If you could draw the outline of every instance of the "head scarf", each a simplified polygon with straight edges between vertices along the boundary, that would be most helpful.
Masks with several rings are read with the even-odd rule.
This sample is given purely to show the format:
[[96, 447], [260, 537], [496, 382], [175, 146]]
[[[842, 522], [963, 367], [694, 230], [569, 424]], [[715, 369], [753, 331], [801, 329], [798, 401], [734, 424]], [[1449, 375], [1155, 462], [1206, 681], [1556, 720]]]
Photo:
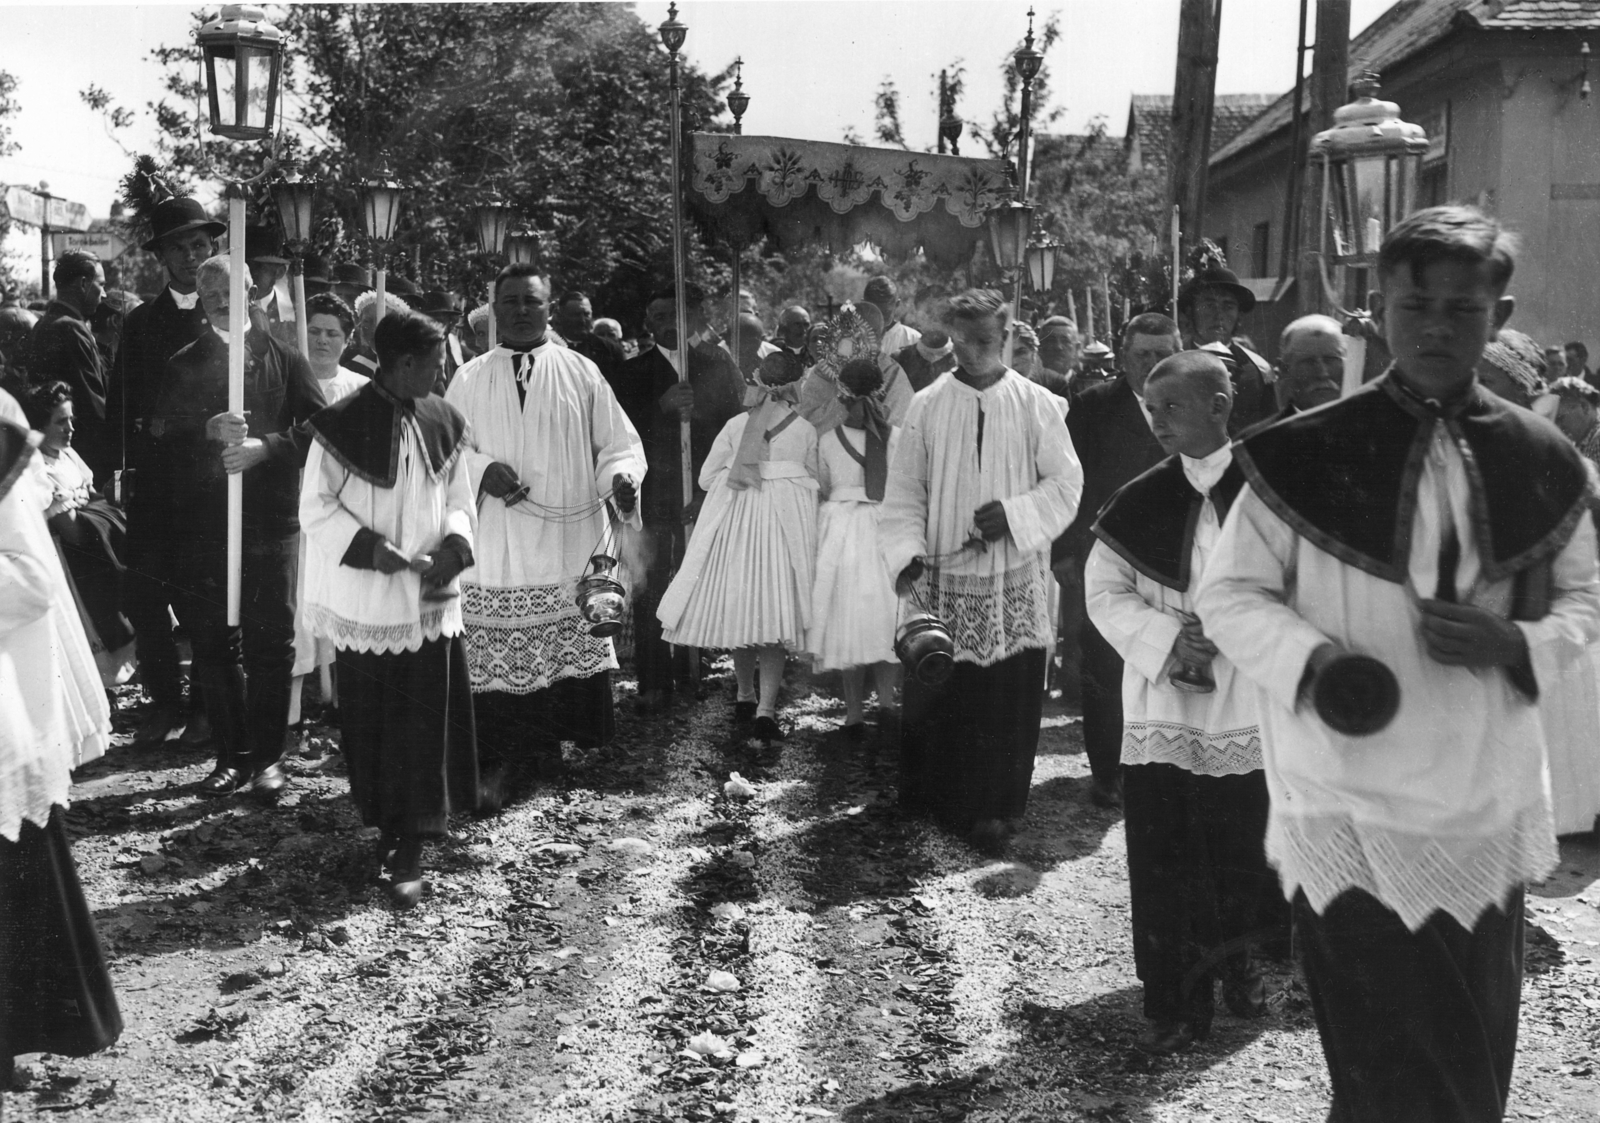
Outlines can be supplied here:
[[785, 350], [767, 355], [756, 372], [753, 385], [761, 392], [761, 400], [750, 409], [727, 483], [731, 489], [738, 490], [761, 487], [760, 465], [769, 459], [771, 441], [798, 416], [793, 407], [799, 396], [803, 368], [795, 355]]
[[865, 489], [869, 499], [876, 502], [883, 499], [886, 487], [889, 437], [891, 429], [884, 412], [883, 404], [887, 389], [881, 370], [874, 359], [861, 359], [863, 365], [869, 364], [878, 377], [871, 388], [858, 392], [847, 385], [846, 374], [857, 359], [842, 366], [837, 381], [837, 396], [848, 412], [842, 426], [863, 430], [866, 438], [865, 456], [859, 456], [841, 433], [839, 438], [847, 450], [862, 466], [865, 478]]

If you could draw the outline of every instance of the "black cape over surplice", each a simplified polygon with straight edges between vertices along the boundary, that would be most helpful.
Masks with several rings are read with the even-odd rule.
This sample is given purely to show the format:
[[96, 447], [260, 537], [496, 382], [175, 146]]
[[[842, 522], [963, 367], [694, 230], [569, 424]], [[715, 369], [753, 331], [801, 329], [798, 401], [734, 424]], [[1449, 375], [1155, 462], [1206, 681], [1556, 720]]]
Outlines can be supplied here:
[[[1206, 498], [1187, 480], [1179, 455], [1172, 455], [1124, 485], [1104, 504], [1091, 532], [1138, 571], [1161, 585], [1182, 592], [1188, 591], [1193, 576], [1190, 571], [1195, 529]], [[1236, 459], [1212, 488], [1209, 496], [1215, 504], [1219, 523], [1224, 520], [1245, 479]]]
[[1344, 563], [1389, 582], [1405, 583], [1420, 478], [1435, 421], [1442, 421], [1464, 458], [1470, 493], [1471, 530], [1485, 580], [1501, 581], [1548, 561], [1566, 545], [1586, 507], [1586, 474], [1578, 451], [1554, 425], [1527, 410], [1505, 402], [1474, 383], [1467, 395], [1443, 408], [1422, 400], [1402, 385], [1392, 370], [1347, 398], [1293, 416], [1245, 438], [1235, 448], [1235, 462], [1256, 494], [1299, 535]]
[[435, 394], [413, 400], [395, 397], [376, 382], [370, 382], [357, 391], [312, 416], [309, 423], [318, 442], [347, 470], [374, 486], [387, 489], [394, 487], [398, 477], [402, 440], [402, 421], [408, 413], [417, 423], [431, 478], [438, 481], [447, 474], [466, 442], [468, 427], [463, 414]]

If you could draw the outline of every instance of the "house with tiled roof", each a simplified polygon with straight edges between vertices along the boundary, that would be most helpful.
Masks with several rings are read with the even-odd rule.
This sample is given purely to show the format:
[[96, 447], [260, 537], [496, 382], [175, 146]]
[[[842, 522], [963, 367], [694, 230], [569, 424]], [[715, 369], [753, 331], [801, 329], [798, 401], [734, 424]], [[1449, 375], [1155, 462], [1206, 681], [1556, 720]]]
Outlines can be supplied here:
[[[1131, 98], [1124, 142], [1128, 170], [1132, 173], [1146, 170], [1164, 174], [1167, 167], [1173, 97], [1168, 94], [1133, 94]], [[1230, 94], [1215, 96], [1210, 150], [1214, 152], [1227, 144], [1276, 100], [1273, 94]]]
[[[1522, 240], [1511, 292], [1518, 300], [1513, 325], [1548, 344], [1584, 339], [1595, 350], [1600, 341], [1600, 114], [1600, 92], [1589, 94], [1589, 78], [1600, 88], [1600, 54], [1590, 72], [1583, 45], [1600, 52], [1600, 0], [1400, 0], [1352, 39], [1349, 56], [1351, 77], [1370, 69], [1380, 77], [1382, 98], [1399, 103], [1404, 119], [1423, 125], [1431, 141], [1422, 172], [1421, 203], [1472, 202], [1499, 216]], [[1231, 267], [1261, 293], [1277, 289], [1289, 171], [1293, 92], [1278, 98], [1211, 154], [1205, 234], [1226, 247]], [[1262, 345], [1275, 347], [1276, 329], [1295, 312], [1292, 292], [1278, 308], [1260, 305], [1247, 329]], [[1356, 302], [1373, 279], [1351, 275], [1345, 299]], [[1320, 199], [1320, 182], [1308, 174], [1307, 199], [1314, 204]]]

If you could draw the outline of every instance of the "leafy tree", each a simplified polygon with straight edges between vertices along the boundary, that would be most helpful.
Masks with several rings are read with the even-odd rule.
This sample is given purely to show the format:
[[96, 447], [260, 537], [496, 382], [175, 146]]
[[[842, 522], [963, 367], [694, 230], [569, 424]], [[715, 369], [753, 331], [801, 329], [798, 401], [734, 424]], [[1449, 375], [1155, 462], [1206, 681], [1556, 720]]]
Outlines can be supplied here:
[[900, 110], [900, 95], [892, 79], [886, 76], [883, 80], [875, 97], [875, 112], [874, 135], [878, 145], [898, 147], [902, 149], [909, 148], [904, 138]]
[[[360, 231], [359, 184], [384, 166], [407, 187], [391, 267], [408, 273], [420, 259], [424, 285], [481, 285], [491, 269], [477, 254], [472, 207], [491, 190], [498, 190], [540, 236], [542, 258], [560, 286], [584, 287], [602, 310], [637, 310], [649, 290], [671, 278], [666, 54], [653, 31], [624, 5], [584, 4], [312, 4], [291, 6], [275, 14], [291, 48], [284, 98], [290, 122], [284, 152], [324, 184], [319, 248], [358, 257], [347, 231]], [[186, 44], [154, 52], [167, 71], [167, 97], [150, 107], [163, 135], [163, 154], [178, 179], [248, 177], [260, 169], [261, 153], [208, 141], [209, 168], [197, 144], [195, 48]], [[708, 75], [682, 64], [686, 130], [720, 128], [721, 90], [732, 74]], [[691, 262], [698, 279], [715, 285], [722, 275], [690, 233]]]

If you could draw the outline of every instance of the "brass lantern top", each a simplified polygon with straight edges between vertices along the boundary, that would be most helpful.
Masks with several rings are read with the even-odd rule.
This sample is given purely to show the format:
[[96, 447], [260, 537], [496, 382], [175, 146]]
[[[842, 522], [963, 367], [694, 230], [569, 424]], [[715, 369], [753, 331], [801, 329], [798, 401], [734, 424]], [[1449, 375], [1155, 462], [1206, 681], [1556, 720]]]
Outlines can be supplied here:
[[258, 47], [270, 50], [280, 47], [283, 39], [281, 31], [268, 21], [262, 8], [252, 5], [226, 5], [196, 32], [196, 37], [201, 46], [216, 45], [224, 46], [241, 45]]
[[1335, 110], [1333, 127], [1314, 135], [1310, 147], [1311, 154], [1329, 160], [1368, 156], [1415, 155], [1426, 151], [1428, 144], [1426, 133], [1421, 126], [1401, 120], [1397, 103], [1377, 99], [1378, 82], [1370, 76], [1356, 83], [1357, 100]]

